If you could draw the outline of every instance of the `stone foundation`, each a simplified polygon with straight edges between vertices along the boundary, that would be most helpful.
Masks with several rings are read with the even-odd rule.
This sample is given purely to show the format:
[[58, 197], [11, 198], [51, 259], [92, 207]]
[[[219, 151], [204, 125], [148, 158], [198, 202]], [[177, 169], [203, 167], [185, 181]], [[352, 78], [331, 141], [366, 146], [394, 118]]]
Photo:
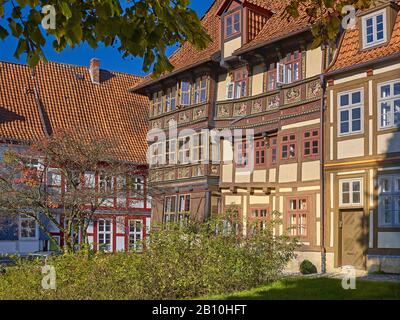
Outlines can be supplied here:
[[[319, 252], [303, 252], [297, 251], [296, 253], [295, 251], [296, 257], [296, 258], [290, 261], [287, 266], [285, 270], [285, 272], [299, 272], [300, 265], [302, 261], [307, 260], [311, 261], [316, 267], [318, 272], [321, 272], [321, 253]], [[326, 256], [326, 271], [329, 272], [333, 272], [334, 270], [334, 260], [333, 253], [327, 253]]]
[[371, 273], [372, 272], [398, 273], [400, 273], [400, 256], [376, 255], [367, 255], [367, 271]]

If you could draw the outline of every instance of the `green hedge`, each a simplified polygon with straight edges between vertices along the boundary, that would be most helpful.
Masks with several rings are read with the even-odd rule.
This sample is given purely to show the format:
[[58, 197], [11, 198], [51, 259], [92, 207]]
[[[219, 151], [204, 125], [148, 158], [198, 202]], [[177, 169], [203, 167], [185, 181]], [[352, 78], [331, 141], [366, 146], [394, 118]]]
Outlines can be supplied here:
[[151, 240], [143, 253], [91, 254], [78, 253], [49, 258], [47, 264], [55, 267], [57, 290], [43, 290], [41, 284], [43, 276], [40, 269], [44, 262], [39, 260], [30, 261], [18, 260], [16, 266], [7, 268], [7, 273], [0, 275], [0, 299], [171, 299], [190, 298], [207, 295], [219, 294], [251, 288], [260, 284], [278, 279], [287, 262], [294, 257], [293, 253], [297, 243], [284, 236], [273, 236], [271, 228], [254, 236], [244, 239], [238, 239], [236, 235], [213, 231], [217, 225], [213, 222], [205, 225], [189, 224], [183, 227], [172, 227], [167, 231], [156, 232], [151, 235]]

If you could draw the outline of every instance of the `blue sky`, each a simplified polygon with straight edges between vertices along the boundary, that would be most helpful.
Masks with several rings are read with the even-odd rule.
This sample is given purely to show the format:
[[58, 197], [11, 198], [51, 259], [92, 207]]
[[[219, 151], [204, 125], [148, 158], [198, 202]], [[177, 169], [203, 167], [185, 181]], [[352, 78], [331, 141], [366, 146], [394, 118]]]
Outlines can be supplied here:
[[[95, 50], [84, 44], [73, 49], [67, 48], [61, 53], [54, 52], [51, 47], [52, 38], [49, 38], [48, 44], [45, 48], [45, 54], [48, 60], [66, 63], [88, 66], [90, 59], [96, 57], [101, 59], [101, 67], [105, 69], [142, 75], [144, 74], [141, 69], [142, 65], [142, 62], [140, 58], [132, 58], [123, 59], [116, 49], [109, 47], [100, 46]], [[12, 36], [3, 41], [0, 40], [0, 60], [14, 62], [25, 63], [25, 56], [21, 57], [19, 60], [14, 58], [13, 54], [15, 50], [17, 41]], [[213, 2], [213, 0], [191, 0], [190, 7], [194, 9], [201, 18]], [[168, 51], [171, 53], [176, 49], [172, 48]]]

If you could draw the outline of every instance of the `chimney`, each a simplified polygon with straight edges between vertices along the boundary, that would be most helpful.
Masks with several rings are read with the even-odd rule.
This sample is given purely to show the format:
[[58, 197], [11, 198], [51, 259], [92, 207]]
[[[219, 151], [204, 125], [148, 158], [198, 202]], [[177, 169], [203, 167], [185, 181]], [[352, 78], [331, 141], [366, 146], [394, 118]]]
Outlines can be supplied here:
[[90, 60], [90, 69], [89, 67], [90, 76], [92, 83], [96, 84], [100, 84], [100, 59], [96, 58], [94, 58]]

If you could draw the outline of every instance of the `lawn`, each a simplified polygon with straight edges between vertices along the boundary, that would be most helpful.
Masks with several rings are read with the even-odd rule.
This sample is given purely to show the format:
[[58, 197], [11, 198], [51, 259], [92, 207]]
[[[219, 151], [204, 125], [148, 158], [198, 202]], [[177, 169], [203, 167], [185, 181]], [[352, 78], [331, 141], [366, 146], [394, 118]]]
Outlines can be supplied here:
[[205, 299], [226, 300], [373, 300], [377, 299], [388, 300], [400, 300], [400, 283], [390, 282], [382, 282], [362, 280], [356, 281], [356, 290], [343, 290], [340, 279], [324, 278], [288, 278], [266, 285], [253, 289], [232, 294], [208, 297]]

